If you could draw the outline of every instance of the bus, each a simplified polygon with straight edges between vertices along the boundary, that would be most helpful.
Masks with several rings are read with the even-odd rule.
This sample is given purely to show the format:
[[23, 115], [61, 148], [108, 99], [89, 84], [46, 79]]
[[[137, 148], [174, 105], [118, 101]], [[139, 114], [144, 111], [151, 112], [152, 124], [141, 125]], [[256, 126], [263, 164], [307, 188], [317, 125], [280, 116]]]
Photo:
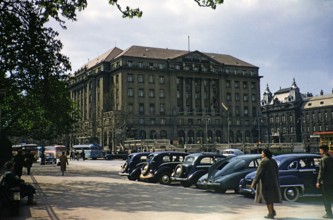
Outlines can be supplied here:
[[49, 154], [53, 156], [55, 157], [53, 158], [59, 159], [62, 153], [63, 152], [67, 152], [67, 147], [64, 145], [52, 145], [50, 146], [45, 146], [44, 149], [44, 153], [45, 155]]
[[102, 147], [100, 145], [96, 144], [81, 144], [79, 145], [74, 145], [73, 147], [73, 151], [76, 155], [76, 153], [81, 153], [82, 151], [83, 150], [85, 154], [85, 158], [89, 159], [94, 159], [103, 158], [104, 155], [103, 154]]
[[37, 144], [33, 144], [21, 143], [22, 144], [12, 145], [12, 152], [15, 156], [19, 150], [21, 150], [23, 155], [27, 153], [29, 151], [34, 155], [36, 162], [38, 159], [38, 148]]

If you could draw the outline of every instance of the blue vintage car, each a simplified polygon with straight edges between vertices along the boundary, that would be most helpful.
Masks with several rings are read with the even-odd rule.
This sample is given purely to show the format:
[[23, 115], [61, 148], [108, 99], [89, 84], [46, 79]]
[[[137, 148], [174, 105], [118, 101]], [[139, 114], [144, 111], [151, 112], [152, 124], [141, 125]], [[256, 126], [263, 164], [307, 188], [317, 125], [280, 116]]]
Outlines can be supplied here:
[[242, 155], [223, 159], [217, 162], [210, 167], [208, 173], [203, 176], [197, 181], [197, 185], [199, 188], [210, 189], [214, 190], [217, 192], [225, 193], [229, 189], [233, 189], [237, 194], [239, 187], [239, 181], [243, 178], [249, 173], [255, 171], [259, 165], [261, 160], [261, 154], [249, 154], [247, 155]]
[[[301, 195], [302, 196], [312, 194], [318, 194], [321, 192], [315, 187], [317, 178], [321, 156], [317, 154], [285, 154], [272, 157], [276, 160], [279, 167], [279, 174], [280, 186], [283, 199], [287, 201], [297, 201]], [[255, 176], [257, 172], [252, 172], [240, 181], [239, 188], [240, 193], [250, 195], [255, 193], [250, 187]]]
[[119, 175], [123, 176], [127, 176], [129, 180], [133, 180], [134, 181], [138, 179], [141, 173], [141, 169], [144, 163], [145, 164], [146, 163], [148, 159], [148, 154], [149, 156], [150, 152], [140, 152], [136, 153], [133, 153], [128, 156], [128, 158], [125, 163], [121, 166], [121, 170], [119, 173]]
[[200, 153], [194, 153], [189, 155], [185, 157], [185, 159], [182, 164], [177, 165], [172, 174], [171, 179], [174, 181], [180, 181], [183, 186], [185, 187], [189, 187], [197, 182], [200, 177], [207, 173], [210, 166], [216, 162], [221, 159], [226, 158], [226, 156], [217, 153], [213, 153], [204, 152]]

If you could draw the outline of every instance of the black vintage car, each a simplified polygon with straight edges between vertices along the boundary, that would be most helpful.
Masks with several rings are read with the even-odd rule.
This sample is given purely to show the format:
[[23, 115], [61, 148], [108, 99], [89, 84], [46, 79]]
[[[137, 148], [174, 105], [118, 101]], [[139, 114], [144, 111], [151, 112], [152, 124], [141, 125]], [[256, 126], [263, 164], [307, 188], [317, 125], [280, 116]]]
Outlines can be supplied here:
[[159, 182], [162, 184], [170, 184], [171, 182], [171, 175], [176, 166], [184, 161], [185, 156], [189, 155], [186, 153], [177, 152], [171, 151], [164, 151], [162, 152], [156, 152], [149, 155], [148, 162], [144, 164], [141, 170], [141, 173], [140, 178], [146, 180], [150, 182]]
[[[316, 184], [319, 167], [319, 163], [321, 156], [317, 154], [285, 154], [272, 157], [276, 160], [279, 167], [279, 174], [280, 186], [283, 199], [290, 201], [297, 201], [300, 196], [312, 194], [318, 194], [321, 192], [316, 188]], [[244, 194], [254, 194], [254, 192], [250, 187], [255, 176], [257, 172], [252, 172], [246, 176], [240, 181], [239, 188], [240, 192]]]
[[141, 168], [143, 165], [143, 164], [147, 162], [148, 156], [151, 153], [149, 152], [139, 152], [137, 153], [133, 153], [128, 156], [128, 158], [125, 163], [121, 166], [121, 170], [119, 173], [119, 175], [123, 176], [127, 176], [129, 180], [134, 180], [132, 181], [139, 179], [141, 172]]
[[226, 158], [226, 156], [220, 154], [214, 153], [209, 153], [203, 152], [201, 153], [197, 153], [191, 154], [185, 157], [185, 159], [182, 164], [177, 165], [173, 172], [171, 177], [172, 181], [180, 181], [183, 186], [185, 187], [189, 187], [197, 182], [200, 177], [207, 173], [210, 166], [217, 161], [221, 159]]
[[223, 159], [217, 162], [210, 167], [208, 173], [203, 176], [198, 180], [197, 185], [200, 188], [210, 189], [223, 193], [228, 189], [233, 189], [237, 194], [239, 189], [239, 181], [243, 178], [249, 173], [255, 171], [259, 165], [261, 160], [261, 154], [250, 154], [248, 155], [242, 155]]

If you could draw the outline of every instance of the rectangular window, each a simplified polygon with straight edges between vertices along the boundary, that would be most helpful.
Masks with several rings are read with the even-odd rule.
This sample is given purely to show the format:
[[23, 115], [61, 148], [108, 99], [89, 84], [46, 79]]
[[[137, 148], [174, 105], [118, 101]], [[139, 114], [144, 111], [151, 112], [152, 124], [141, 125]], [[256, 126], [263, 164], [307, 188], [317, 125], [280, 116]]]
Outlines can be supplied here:
[[165, 98], [165, 93], [164, 89], [160, 89], [160, 98]]
[[142, 118], [139, 119], [139, 124], [144, 124], [144, 119]]
[[149, 96], [150, 98], [154, 98], [155, 96], [154, 89], [150, 89], [149, 92]]
[[254, 102], [258, 99], [256, 99], [256, 95], [254, 94], [252, 94], [251, 98], [252, 102]]
[[154, 83], [154, 75], [149, 75], [149, 83]]
[[160, 80], [160, 84], [164, 84], [165, 82], [165, 77], [164, 76], [160, 76], [159, 78]]
[[234, 84], [234, 86], [237, 90], [239, 87], [239, 81], [235, 81]]
[[235, 93], [235, 101], [240, 101], [240, 97], [239, 93]]
[[161, 125], [165, 125], [166, 123], [165, 124], [165, 119], [163, 118], [161, 118], [161, 122], [160, 123]]
[[128, 74], [127, 77], [127, 81], [130, 82], [134, 82], [134, 79], [133, 74]]
[[245, 94], [243, 96], [243, 101], [246, 102], [248, 101], [248, 96], [249, 95]]
[[248, 89], [248, 82], [243, 82], [243, 89]]
[[144, 83], [144, 75], [143, 74], [139, 74], [138, 77], [138, 83]]
[[165, 104], [164, 103], [160, 103], [160, 114], [164, 114], [165, 112]]
[[139, 103], [139, 114], [142, 114], [140, 115], [144, 114], [144, 103]]
[[139, 89], [139, 97], [144, 97], [144, 89]]
[[164, 64], [160, 63], [162, 64], [159, 64], [159, 69], [164, 69]]
[[227, 93], [226, 98], [227, 101], [231, 101], [231, 94], [229, 93]]
[[150, 102], [149, 109], [149, 113], [151, 114], [155, 114], [155, 104], [151, 103]]
[[140, 63], [138, 64], [140, 68], [143, 68], [143, 63], [142, 62], [138, 62]]
[[133, 103], [129, 103], [128, 106], [128, 112], [133, 113]]
[[231, 87], [231, 83], [230, 80], [227, 80], [226, 83], [226, 88], [230, 88]]
[[256, 83], [255, 82], [251, 82], [251, 89], [254, 89], [252, 90], [256, 89]]
[[127, 65], [128, 67], [132, 67], [133, 62], [131, 61], [127, 61]]
[[134, 88], [128, 88], [128, 97], [133, 97], [134, 96], [133, 89]]
[[246, 118], [249, 114], [249, 112], [248, 107], [244, 107], [244, 116], [246, 116]]

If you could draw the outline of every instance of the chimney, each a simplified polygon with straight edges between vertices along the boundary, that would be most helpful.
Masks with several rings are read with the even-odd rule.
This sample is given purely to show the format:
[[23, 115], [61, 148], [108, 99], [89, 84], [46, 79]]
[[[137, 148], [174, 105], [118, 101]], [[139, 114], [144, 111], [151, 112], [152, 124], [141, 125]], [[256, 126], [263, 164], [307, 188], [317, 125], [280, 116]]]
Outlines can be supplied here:
[[323, 90], [321, 90], [320, 93], [321, 97], [324, 93]]

